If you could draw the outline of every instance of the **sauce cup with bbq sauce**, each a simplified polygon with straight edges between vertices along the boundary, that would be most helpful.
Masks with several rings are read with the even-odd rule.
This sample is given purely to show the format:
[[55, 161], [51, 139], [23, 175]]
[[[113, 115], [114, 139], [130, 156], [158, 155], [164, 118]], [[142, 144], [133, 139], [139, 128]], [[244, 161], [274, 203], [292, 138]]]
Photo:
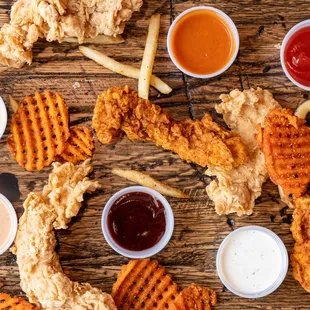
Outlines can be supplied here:
[[174, 218], [172, 210], [167, 200], [161, 194], [154, 190], [143, 186], [132, 186], [124, 189], [116, 193], [108, 200], [103, 211], [102, 218], [102, 230], [107, 243], [118, 253], [129, 258], [140, 259], [150, 257], [161, 251], [168, 243], [172, 235], [174, 227]]
[[239, 47], [239, 36], [238, 31], [235, 25], [228, 15], [221, 11], [215, 8], [206, 6], [199, 6], [188, 9], [179, 15], [170, 26], [167, 39], [167, 47], [169, 55], [176, 67], [186, 74], [193, 77], [200, 78], [211, 78], [220, 75], [230, 67], [234, 61], [238, 53]]
[[281, 48], [280, 54], [281, 64], [284, 72], [289, 79], [297, 86], [305, 90], [310, 91], [310, 19], [302, 22], [294, 26], [286, 35], [282, 43]]

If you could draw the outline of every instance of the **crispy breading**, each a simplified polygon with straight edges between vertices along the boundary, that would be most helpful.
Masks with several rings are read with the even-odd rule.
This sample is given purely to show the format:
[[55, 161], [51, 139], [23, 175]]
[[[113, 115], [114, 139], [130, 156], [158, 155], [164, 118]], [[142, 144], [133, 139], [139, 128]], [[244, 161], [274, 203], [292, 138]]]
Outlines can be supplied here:
[[218, 178], [210, 182], [206, 189], [208, 195], [215, 203], [215, 210], [220, 215], [236, 212], [238, 216], [247, 215], [252, 214], [255, 203], [255, 199], [261, 195], [262, 189], [262, 185], [266, 180], [268, 176], [263, 153], [260, 149], [255, 137], [257, 133], [256, 127], [259, 123], [263, 123], [266, 115], [274, 108], [280, 106], [269, 91], [258, 88], [241, 91], [235, 89], [228, 94], [224, 94], [219, 97], [223, 101], [215, 107], [216, 111], [223, 115], [224, 120], [230, 129], [241, 137], [242, 141], [246, 146], [248, 152], [249, 158], [245, 163], [229, 171], [226, 171], [218, 167], [208, 167], [206, 174], [210, 176], [215, 176]]
[[104, 92], [98, 97], [94, 112], [93, 122], [93, 126], [101, 143], [108, 144], [121, 137], [124, 132], [130, 140], [134, 141], [139, 140], [147, 140], [155, 142], [156, 145], [175, 152], [184, 160], [195, 163], [204, 167], [208, 165], [220, 166], [227, 171], [242, 164], [245, 160], [247, 156], [245, 146], [241, 141], [240, 137], [224, 129], [213, 121], [210, 115], [206, 114], [201, 120], [195, 120], [187, 119], [181, 122], [175, 120], [158, 106], [147, 100], [139, 98], [137, 92], [127, 86], [123, 87], [114, 87]]
[[9, 295], [4, 293], [0, 293], [0, 310], [33, 310], [37, 309], [35, 306], [27, 302], [27, 301], [20, 297], [16, 296], [12, 297]]
[[175, 300], [178, 295], [178, 288], [177, 284], [173, 282], [170, 275], [166, 273], [165, 268], [159, 265], [157, 261], [152, 261], [149, 259], [143, 259], [139, 260], [131, 260], [128, 264], [123, 266], [112, 289], [112, 296], [118, 309], [123, 310], [127, 310], [134, 309], [138, 310], [142, 309], [149, 310], [155, 310], [174, 309], [173, 305]]
[[302, 286], [306, 291], [310, 293], [310, 227], [310, 196], [303, 196], [294, 200], [295, 209], [293, 215], [293, 222], [291, 228], [292, 233], [294, 238], [296, 242], [293, 249], [291, 253], [291, 264], [293, 268], [293, 275], [296, 280], [299, 281]]
[[17, 162], [24, 168], [29, 171], [40, 170], [49, 165], [55, 160], [56, 156], [61, 154], [65, 148], [65, 144], [69, 137], [69, 122], [68, 107], [59, 93], [46, 90], [42, 93], [36, 92], [34, 96], [27, 96], [19, 105], [17, 110], [12, 117], [11, 130], [11, 136], [9, 136], [7, 142], [12, 155]]
[[309, 158], [310, 146], [310, 127], [305, 125], [306, 121], [295, 116], [292, 110], [286, 109], [280, 109], [276, 108], [270, 112], [266, 118], [264, 123], [259, 129], [258, 140], [264, 153], [268, 172], [272, 181], [276, 184], [281, 186], [285, 195], [292, 195], [299, 197], [305, 193], [310, 182], [310, 162]]
[[74, 309], [87, 310], [99, 309], [104, 310], [116, 310], [112, 297], [87, 283], [81, 284], [70, 280], [64, 273], [60, 264], [59, 257], [55, 251], [56, 239], [53, 229], [66, 228], [66, 224], [77, 214], [81, 207], [84, 193], [93, 191], [100, 186], [97, 182], [91, 181], [86, 176], [93, 170], [89, 159], [77, 167], [70, 163], [63, 164], [55, 163], [48, 183], [41, 194], [30, 193], [24, 203], [24, 212], [20, 219], [14, 246], [11, 251], [16, 254], [21, 280], [21, 287], [31, 302], [46, 310], [70, 310]]
[[210, 310], [213, 308], [210, 306], [215, 306], [217, 301], [217, 297], [216, 292], [208, 288], [199, 286], [193, 283], [188, 287], [182, 290], [176, 300], [174, 304], [176, 310]]
[[115, 0], [111, 1], [105, 0], [54, 0], [50, 1], [38, 0], [19, 0], [12, 6], [10, 24], [4, 24], [0, 32], [0, 63], [13, 67], [19, 68], [26, 63], [30, 64], [32, 61], [32, 48], [35, 42], [40, 38], [45, 38], [48, 42], [55, 41], [62, 42], [66, 37], [78, 39], [79, 43], [83, 43], [88, 38], [93, 38], [100, 34], [111, 36], [123, 33], [125, 22], [131, 18], [133, 12], [139, 10], [143, 3], [143, 0]]

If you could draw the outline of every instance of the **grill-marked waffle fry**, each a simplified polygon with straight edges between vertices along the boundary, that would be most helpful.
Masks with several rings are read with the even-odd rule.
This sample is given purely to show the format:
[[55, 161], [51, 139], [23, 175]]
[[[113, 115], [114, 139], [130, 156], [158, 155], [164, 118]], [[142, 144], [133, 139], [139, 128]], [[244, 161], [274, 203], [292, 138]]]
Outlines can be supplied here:
[[23, 299], [19, 297], [15, 296], [16, 297], [12, 297], [7, 294], [3, 293], [0, 293], [0, 309], [7, 310], [33, 310], [37, 308]]
[[94, 148], [94, 141], [93, 137], [92, 132], [89, 128], [82, 126], [76, 126], [70, 128], [70, 136], [65, 145], [65, 150], [60, 156], [65, 160], [74, 164], [80, 161], [86, 160], [88, 157], [92, 157]]
[[299, 197], [306, 192], [308, 184], [310, 183], [310, 127], [305, 125], [305, 121], [293, 115], [293, 111], [288, 109], [273, 109], [266, 118], [264, 127], [259, 128], [258, 140], [264, 153], [268, 172], [272, 181], [282, 187], [285, 195], [293, 194], [294, 196]]
[[191, 284], [190, 286], [182, 290], [182, 291], [177, 298], [174, 305], [176, 310], [211, 310], [211, 306], [215, 306], [217, 301], [217, 297], [216, 292], [212, 290], [205, 287], [201, 287], [195, 284]]
[[68, 109], [61, 96], [58, 93], [45, 90], [43, 94], [36, 92], [34, 97], [28, 96], [20, 103], [18, 108], [12, 118], [11, 131], [12, 135], [8, 139], [8, 145], [15, 160], [28, 171], [40, 170], [49, 165], [55, 160], [56, 156], [61, 154], [64, 150], [65, 144], [69, 137], [69, 132], [68, 121], [69, 123]]
[[157, 261], [150, 261], [150, 259], [144, 259], [142, 260], [131, 260], [128, 264], [123, 266], [118, 276], [116, 283], [114, 283], [112, 291], [112, 296], [118, 309], [123, 310], [131, 309], [148, 310], [155, 310], [174, 309], [174, 301], [178, 295], [178, 285], [172, 281], [171, 276], [167, 274], [165, 268], [159, 265]]

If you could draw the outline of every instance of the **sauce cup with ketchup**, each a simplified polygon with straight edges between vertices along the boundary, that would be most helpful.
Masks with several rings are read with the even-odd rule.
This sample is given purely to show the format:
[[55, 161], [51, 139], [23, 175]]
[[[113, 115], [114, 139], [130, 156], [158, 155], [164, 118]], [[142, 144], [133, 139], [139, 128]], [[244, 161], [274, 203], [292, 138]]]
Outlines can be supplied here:
[[200, 78], [211, 78], [221, 74], [231, 66], [237, 56], [239, 48], [239, 37], [237, 29], [230, 17], [220, 10], [212, 7], [204, 6], [197, 6], [189, 9], [180, 14], [174, 21], [170, 27], [167, 39], [167, 46], [170, 57], [173, 62], [182, 72], [193, 77]]
[[297, 86], [310, 92], [310, 20], [306, 20], [294, 26], [287, 34], [284, 39], [282, 43], [280, 54], [281, 62], [282, 67], [287, 77]]
[[103, 211], [102, 218], [102, 228], [104, 236], [108, 244], [118, 253], [126, 257], [139, 259], [149, 257], [161, 251], [168, 243], [172, 235], [174, 227], [174, 218], [172, 210], [167, 200], [158, 192], [149, 188], [141, 186], [134, 186], [123, 189], [112, 196], [107, 203]]

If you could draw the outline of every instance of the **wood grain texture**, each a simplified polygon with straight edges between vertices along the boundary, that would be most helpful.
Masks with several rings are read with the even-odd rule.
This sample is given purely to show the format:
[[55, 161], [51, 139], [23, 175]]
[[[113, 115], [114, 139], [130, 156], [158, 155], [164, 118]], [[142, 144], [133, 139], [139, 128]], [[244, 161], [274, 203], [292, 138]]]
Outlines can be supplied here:
[[[170, 184], [180, 188], [193, 197], [187, 201], [169, 198], [175, 217], [175, 228], [173, 236], [167, 247], [154, 257], [172, 273], [177, 283], [182, 287], [194, 282], [215, 289], [219, 294], [217, 310], [260, 309], [310, 309], [310, 297], [293, 278], [291, 268], [282, 286], [272, 295], [256, 300], [241, 299], [225, 289], [216, 274], [215, 258], [219, 245], [231, 230], [247, 225], [261, 225], [271, 229], [281, 237], [290, 252], [293, 245], [293, 239], [290, 232], [291, 211], [280, 201], [276, 186], [269, 181], [264, 185], [263, 194], [257, 201], [253, 216], [239, 218], [233, 215], [219, 217], [215, 212], [213, 204], [208, 199], [204, 189], [210, 179], [204, 175], [204, 169], [195, 165], [185, 163], [176, 155], [158, 148], [152, 143], [132, 143], [125, 138], [110, 146], [103, 146], [97, 142], [93, 163], [95, 168], [91, 177], [99, 180], [104, 188], [93, 195], [87, 195], [82, 209], [66, 230], [57, 232], [58, 250], [64, 271], [72, 280], [90, 283], [110, 293], [120, 267], [129, 260], [118, 255], [108, 246], [103, 237], [100, 224], [103, 207], [110, 196], [118, 190], [132, 184], [110, 173], [112, 167], [139, 169]], [[124, 37], [127, 42], [118, 46], [104, 46], [90, 45], [122, 62], [139, 67], [143, 53], [149, 18], [153, 13], [160, 13], [163, 17], [154, 72], [174, 88], [173, 92], [166, 96], [160, 95], [153, 89], [151, 93], [152, 100], [163, 107], [178, 119], [202, 117], [208, 111], [217, 121], [222, 122], [213, 107], [219, 101], [218, 96], [236, 88], [243, 89], [259, 86], [271, 90], [282, 105], [295, 108], [309, 97], [309, 93], [296, 87], [285, 77], [280, 65], [278, 44], [293, 25], [309, 17], [310, 10], [308, 1], [237, 0], [181, 1], [176, 0], [164, 1], [147, 0], [141, 10], [126, 26]], [[40, 42], [35, 46], [33, 64], [17, 70], [0, 66], [0, 93], [7, 104], [10, 93], [19, 101], [36, 90], [51, 89], [62, 93], [69, 107], [71, 124], [84, 124], [90, 126], [93, 109], [97, 95], [108, 87], [127, 84], [137, 88], [137, 81], [114, 74], [82, 56], [79, 52], [76, 44], [64, 44]], [[166, 47], [166, 35], [171, 22], [181, 11], [196, 5], [211, 5], [223, 10], [234, 20], [239, 30], [241, 44], [238, 58], [228, 71], [219, 77], [208, 80], [198, 80], [181, 74], [169, 59]], [[9, 133], [8, 125], [5, 135], [0, 141], [0, 172], [12, 172], [18, 177], [21, 194], [20, 200], [13, 203], [20, 217], [22, 213], [22, 202], [30, 191], [40, 191], [46, 183], [51, 167], [39, 173], [30, 173], [24, 170], [11, 158], [5, 141]], [[6, 285], [0, 290], [13, 294], [22, 294], [19, 284], [19, 275], [14, 255], [7, 251], [0, 259], [0, 280]], [[12, 1], [0, 0], [0, 24], [7, 22]], [[7, 105], [10, 118], [12, 114], [11, 108]]]

